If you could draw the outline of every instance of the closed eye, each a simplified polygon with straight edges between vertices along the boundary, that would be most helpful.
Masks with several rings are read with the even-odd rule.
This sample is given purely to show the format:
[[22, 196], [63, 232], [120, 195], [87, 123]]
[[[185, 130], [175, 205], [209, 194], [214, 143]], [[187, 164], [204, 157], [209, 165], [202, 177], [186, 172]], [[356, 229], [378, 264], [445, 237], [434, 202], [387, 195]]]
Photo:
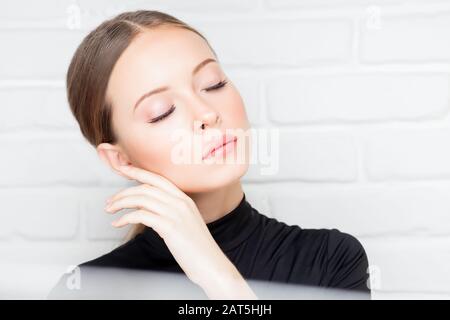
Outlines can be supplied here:
[[206, 89], [203, 90], [207, 91], [216, 90], [221, 88], [225, 86], [227, 84], [227, 80], [223, 80], [221, 81], [215, 85]]
[[173, 104], [170, 109], [168, 111], [161, 115], [147, 122], [150, 123], [154, 123], [159, 121], [165, 118], [169, 115], [175, 110], [175, 106]]
[[[154, 123], [160, 121], [170, 115], [176, 108], [173, 104], [170, 109], [168, 111], [161, 115], [147, 122], [150, 123]], [[223, 80], [211, 87], [204, 89], [204, 90], [208, 92], [208, 91], [217, 90], [225, 86], [228, 82], [227, 80]]]

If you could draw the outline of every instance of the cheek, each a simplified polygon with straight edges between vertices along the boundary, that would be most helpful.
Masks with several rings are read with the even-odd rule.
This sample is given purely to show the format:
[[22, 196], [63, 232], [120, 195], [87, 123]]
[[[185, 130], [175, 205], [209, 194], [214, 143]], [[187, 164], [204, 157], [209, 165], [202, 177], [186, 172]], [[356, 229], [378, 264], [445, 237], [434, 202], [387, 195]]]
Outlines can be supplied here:
[[248, 117], [245, 108], [243, 100], [241, 96], [237, 90], [234, 87], [222, 102], [222, 110], [221, 114], [226, 122], [227, 122], [227, 126], [232, 127], [247, 128], [249, 124], [248, 123]]
[[162, 174], [168, 170], [171, 163], [170, 158], [172, 146], [167, 142], [167, 138], [161, 137], [156, 137], [152, 136], [147, 133], [143, 133], [130, 139], [127, 144], [128, 154], [131, 160], [135, 165], [156, 173]]
[[166, 178], [183, 191], [188, 190], [193, 185], [199, 182], [199, 176], [204, 176], [204, 169], [200, 166], [194, 166], [188, 163], [181, 163], [171, 157], [176, 157], [177, 151], [181, 149], [190, 152], [191, 145], [182, 143], [175, 141], [171, 141], [167, 137], [161, 137], [154, 142], [148, 141], [135, 142], [130, 146], [134, 148], [133, 155], [135, 164], [140, 167], [148, 171], [153, 172]]

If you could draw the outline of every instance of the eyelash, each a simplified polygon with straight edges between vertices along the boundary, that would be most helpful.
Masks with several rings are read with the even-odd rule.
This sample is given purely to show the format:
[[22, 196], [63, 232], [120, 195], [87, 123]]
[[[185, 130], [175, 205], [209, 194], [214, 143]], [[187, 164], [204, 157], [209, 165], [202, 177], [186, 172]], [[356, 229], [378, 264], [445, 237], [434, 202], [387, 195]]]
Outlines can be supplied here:
[[[154, 123], [162, 120], [171, 114], [175, 109], [175, 105], [172, 105], [170, 109], [165, 113], [155, 118], [148, 122], [149, 123]], [[208, 92], [208, 91], [217, 90], [223, 88], [228, 82], [227, 80], [223, 80], [221, 81], [215, 85], [204, 90]]]

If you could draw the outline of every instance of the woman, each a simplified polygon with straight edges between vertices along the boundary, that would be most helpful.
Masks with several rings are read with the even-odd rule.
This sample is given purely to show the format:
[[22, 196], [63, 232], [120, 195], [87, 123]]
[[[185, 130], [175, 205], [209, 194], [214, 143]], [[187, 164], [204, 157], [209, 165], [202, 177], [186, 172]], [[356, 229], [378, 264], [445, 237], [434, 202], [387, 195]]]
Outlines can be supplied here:
[[[113, 226], [120, 227], [131, 224], [133, 229], [126, 243], [96, 259], [82, 263], [80, 267], [103, 266], [184, 272], [191, 281], [199, 285], [210, 298], [257, 298], [245, 281], [246, 278], [360, 290], [370, 293], [368, 286], [368, 260], [363, 247], [357, 239], [336, 229], [303, 229], [298, 226], [290, 226], [260, 213], [247, 202], [240, 180], [248, 168], [250, 137], [238, 133], [248, 131], [250, 126], [240, 94], [221, 68], [216, 54], [207, 41], [199, 32], [176, 18], [159, 11], [141, 11], [123, 13], [101, 24], [86, 37], [78, 48], [71, 62], [67, 76], [67, 88], [69, 104], [84, 136], [96, 149], [100, 158], [117, 174], [141, 183], [124, 190], [111, 197], [105, 210], [113, 214], [124, 208], [135, 209], [113, 222]], [[179, 161], [180, 150], [196, 156], [197, 161]], [[234, 161], [237, 155], [245, 161], [223, 162], [233, 156]], [[200, 140], [201, 149], [195, 148], [192, 142]], [[171, 138], [176, 134], [183, 138], [181, 142]]]

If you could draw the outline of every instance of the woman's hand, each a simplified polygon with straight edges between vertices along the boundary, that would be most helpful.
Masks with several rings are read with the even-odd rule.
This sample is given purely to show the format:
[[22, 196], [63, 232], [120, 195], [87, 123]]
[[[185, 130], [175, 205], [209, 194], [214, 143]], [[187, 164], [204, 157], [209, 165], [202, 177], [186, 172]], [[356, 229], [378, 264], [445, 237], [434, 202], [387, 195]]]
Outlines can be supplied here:
[[142, 184], [125, 189], [108, 199], [109, 205], [105, 206], [106, 211], [113, 213], [125, 208], [136, 208], [138, 209], [124, 215], [111, 224], [116, 227], [120, 227], [130, 224], [142, 223], [154, 229], [163, 239], [177, 262], [191, 281], [201, 286], [210, 298], [226, 299], [239, 297], [247, 299], [257, 298], [235, 267], [218, 246], [208, 229], [194, 201], [171, 182], [164, 177], [137, 167], [126, 166], [121, 168], [121, 173], [130, 179], [142, 182]]

